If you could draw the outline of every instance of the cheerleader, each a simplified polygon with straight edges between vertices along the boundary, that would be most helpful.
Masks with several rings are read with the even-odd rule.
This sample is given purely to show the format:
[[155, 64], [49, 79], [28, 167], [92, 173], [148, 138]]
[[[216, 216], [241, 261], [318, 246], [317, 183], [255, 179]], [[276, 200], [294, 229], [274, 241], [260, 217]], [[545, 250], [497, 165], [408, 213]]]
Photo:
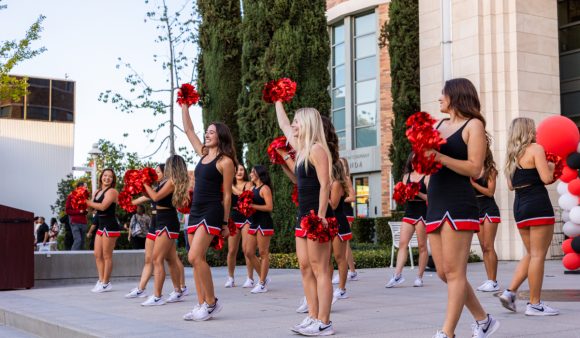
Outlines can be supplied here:
[[222, 307], [215, 296], [211, 270], [206, 260], [206, 253], [214, 237], [219, 236], [227, 237], [229, 235], [228, 222], [231, 205], [232, 183], [236, 166], [235, 160], [236, 156], [232, 137], [229, 129], [226, 125], [216, 122], [209, 125], [205, 133], [204, 143], [203, 144], [195, 133], [187, 104], [182, 104], [182, 115], [184, 130], [195, 151], [201, 158], [194, 171], [195, 181], [188, 226], [188, 237], [190, 244], [188, 258], [194, 269], [194, 276], [198, 302], [192, 310], [183, 316], [184, 320], [204, 321], [210, 319], [220, 312]]
[[[354, 210], [352, 204], [355, 200], [356, 195], [351, 181], [350, 174], [349, 164], [346, 158], [343, 157], [339, 159], [342, 163], [347, 180], [348, 190], [348, 196], [344, 200], [343, 209], [348, 221], [350, 227], [352, 228], [352, 223], [354, 220]], [[358, 274], [355, 268], [355, 263], [351, 247], [351, 240], [347, 240], [346, 257], [347, 261], [349, 272], [348, 270], [347, 279], [349, 281], [358, 281], [359, 279]], [[334, 280], [333, 278], [333, 284], [338, 284], [339, 281], [338, 274]]]
[[506, 157], [505, 174], [508, 180], [508, 186], [510, 190], [515, 190], [514, 215], [519, 232], [527, 252], [518, 265], [515, 272], [509, 288], [504, 291], [500, 297], [501, 304], [510, 311], [516, 312], [516, 292], [523, 282], [528, 278], [529, 292], [529, 300], [526, 307], [525, 315], [534, 316], [550, 316], [559, 314], [559, 310], [548, 306], [541, 301], [541, 294], [544, 272], [544, 261], [553, 236], [555, 219], [553, 209], [545, 185], [553, 182], [554, 164], [547, 162], [543, 147], [536, 143], [536, 138], [534, 120], [527, 118], [517, 118], [512, 121], [508, 135], [508, 145]]
[[[227, 257], [228, 275], [225, 285], [226, 288], [230, 288], [235, 286], [234, 274], [235, 270], [237, 254], [239, 249], [240, 239], [242, 239], [242, 246], [244, 246], [248, 238], [248, 227], [245, 226], [250, 224], [249, 220], [237, 210], [237, 206], [238, 196], [245, 191], [252, 188], [252, 183], [248, 181], [248, 176], [243, 164], [238, 164], [232, 189], [232, 208], [230, 217], [234, 222], [238, 231], [235, 235], [228, 237], [228, 253]], [[253, 271], [258, 261], [256, 257], [255, 261], [250, 261], [246, 260], [247, 276], [246, 280], [242, 286], [244, 288], [253, 288], [254, 286]]]
[[[256, 262], [259, 269], [259, 283], [254, 286], [250, 293], [264, 293], [268, 291], [267, 286], [271, 280], [268, 276], [269, 266], [269, 249], [271, 237], [274, 235], [273, 221], [271, 215], [273, 208], [273, 198], [272, 185], [267, 168], [261, 165], [255, 165], [250, 174], [251, 181], [254, 186], [253, 190], [253, 202], [251, 206], [255, 211], [252, 215], [249, 227], [247, 231], [248, 235], [244, 245], [244, 252], [247, 262]], [[256, 256], [256, 248], [259, 252], [260, 258], [259, 261]]]
[[[332, 165], [332, 158], [326, 142], [319, 112], [313, 108], [304, 108], [297, 110], [291, 123], [286, 114], [282, 102], [278, 101], [275, 104], [278, 123], [290, 144], [296, 151], [296, 165], [292, 166], [297, 180], [298, 189], [299, 211], [296, 227], [296, 250], [302, 276], [302, 282], [308, 305], [309, 315], [299, 324], [294, 326], [292, 330], [304, 335], [332, 335], [334, 331], [330, 316], [331, 305], [333, 294], [331, 280], [329, 277], [331, 244], [306, 239], [307, 234], [300, 226], [301, 219], [314, 211], [321, 219], [324, 226], [328, 227], [326, 219], [330, 189], [330, 183], [333, 178], [331, 171]], [[286, 154], [283, 159], [289, 160], [290, 156]]]
[[475, 190], [479, 212], [480, 231], [477, 234], [483, 254], [484, 262], [488, 280], [478, 287], [476, 291], [489, 292], [499, 291], [499, 287], [497, 281], [497, 270], [498, 260], [494, 245], [499, 222], [501, 222], [499, 209], [495, 201], [494, 196], [496, 184], [497, 171], [490, 146], [490, 142], [488, 139], [488, 145], [484, 162], [484, 167], [482, 176], [477, 179], [471, 179], [471, 183]]
[[[138, 286], [124, 296], [129, 299], [136, 298], [143, 298], [147, 296], [146, 287], [150, 278], [154, 271], [153, 262], [153, 250], [157, 236], [156, 229], [156, 219], [157, 217], [156, 202], [151, 202], [152, 212], [152, 218], [145, 241], [145, 253], [144, 264], [140, 280]], [[179, 287], [181, 292], [172, 292], [165, 302], [170, 303], [183, 300], [183, 297], [189, 294], [185, 281], [184, 274], [184, 268], [178, 256], [176, 250], [175, 255], [177, 259], [176, 263], [177, 270], [173, 269], [171, 264], [168, 264], [173, 281], [175, 273], [178, 277], [176, 278], [181, 282], [178, 284], [174, 284], [174, 288]], [[160, 188], [165, 184], [166, 180], [164, 176], [165, 164], [162, 163], [156, 166], [155, 170], [157, 175], [157, 179], [158, 185], [155, 192], [159, 192]], [[152, 201], [149, 197], [142, 196], [130, 202], [134, 205], [138, 205]], [[154, 303], [150, 305], [163, 305], [160, 303]]]
[[437, 274], [448, 286], [447, 310], [442, 330], [438, 331], [434, 338], [452, 337], [463, 309], [466, 305], [475, 320], [472, 337], [482, 338], [491, 336], [499, 327], [499, 322], [490, 315], [485, 312], [467, 279], [466, 272], [473, 232], [479, 230], [478, 209], [476, 197], [470, 182], [470, 177], [478, 176], [482, 172], [486, 149], [485, 121], [480, 112], [480, 104], [476, 89], [468, 79], [457, 78], [446, 81], [439, 101], [441, 112], [450, 116], [442, 120], [437, 126], [442, 138], [446, 139], [446, 143], [440, 146], [440, 151], [429, 150], [426, 156], [434, 154], [436, 160], [444, 166], [431, 176], [428, 188], [428, 205], [426, 221], [426, 230], [428, 234], [433, 258], [437, 267]]
[[399, 246], [397, 257], [395, 272], [393, 276], [385, 286], [387, 289], [402, 284], [405, 280], [402, 273], [405, 264], [409, 253], [408, 244], [412, 237], [414, 232], [416, 232], [419, 251], [419, 260], [418, 273], [413, 285], [415, 287], [423, 287], [423, 276], [427, 263], [428, 258], [427, 243], [427, 237], [425, 229], [425, 219], [427, 211], [427, 189], [429, 178], [414, 171], [412, 165], [413, 152], [411, 153], [407, 160], [403, 177], [403, 181], [407, 183], [416, 182], [421, 186], [418, 195], [413, 199], [407, 201], [400, 231]]
[[112, 290], [112, 285], [110, 281], [113, 265], [113, 252], [117, 239], [120, 235], [120, 226], [115, 215], [118, 192], [115, 188], [116, 184], [116, 175], [112, 169], [108, 168], [103, 170], [99, 178], [99, 190], [94, 194], [93, 201], [87, 200], [87, 206], [97, 210], [98, 228], [95, 239], [94, 252], [99, 279], [91, 291], [97, 293], [108, 292]]

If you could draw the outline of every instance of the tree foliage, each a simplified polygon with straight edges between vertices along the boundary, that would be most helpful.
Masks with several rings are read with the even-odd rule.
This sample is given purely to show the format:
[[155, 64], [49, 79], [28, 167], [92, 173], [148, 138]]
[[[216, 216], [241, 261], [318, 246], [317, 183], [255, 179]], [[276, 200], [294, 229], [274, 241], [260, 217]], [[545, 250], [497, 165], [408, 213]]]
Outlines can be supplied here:
[[[127, 73], [124, 79], [129, 88], [129, 93], [127, 94], [107, 90], [99, 94], [99, 101], [113, 104], [115, 108], [125, 113], [134, 113], [138, 111], [150, 111], [154, 116], [161, 115], [168, 115], [168, 119], [164, 120], [154, 129], [147, 129], [143, 130], [149, 137], [151, 143], [155, 142], [161, 129], [168, 126], [168, 133], [159, 143], [157, 150], [147, 157], [153, 156], [168, 141], [171, 156], [175, 154], [175, 129], [181, 129], [174, 124], [174, 116], [176, 93], [182, 82], [192, 82], [194, 78], [195, 66], [195, 60], [189, 55], [194, 54], [192, 48], [196, 39], [195, 33], [196, 27], [196, 13], [192, 0], [187, 0], [176, 10], [172, 12], [164, 0], [160, 0], [151, 5], [152, 9], [146, 12], [145, 22], [154, 23], [159, 34], [155, 38], [155, 42], [161, 45], [164, 50], [161, 55], [153, 54], [153, 60], [160, 65], [166, 76], [165, 83], [159, 84], [149, 83], [142, 74], [138, 71], [128, 62], [119, 57], [117, 68], [124, 68]], [[185, 147], [179, 149], [187, 158], [191, 158]], [[145, 0], [145, 4], [149, 4], [149, 0]]]
[[235, 114], [238, 108], [237, 97], [241, 90], [241, 54], [242, 50], [240, 30], [241, 24], [240, 0], [198, 0], [197, 4], [201, 20], [199, 28], [199, 52], [197, 69], [198, 75], [197, 81], [201, 99], [204, 124], [206, 128], [212, 121], [219, 121], [228, 125], [236, 144], [236, 150], [240, 160], [242, 153], [242, 143], [239, 137], [237, 121]]
[[418, 0], [392, 0], [389, 6], [389, 21], [385, 22], [381, 30], [380, 41], [381, 48], [387, 46], [390, 57], [391, 73], [391, 90], [393, 105], [394, 119], [392, 123], [393, 141], [388, 154], [392, 164], [392, 171], [395, 181], [401, 180], [405, 163], [411, 150], [410, 145], [405, 135], [406, 128], [405, 123], [409, 116], [420, 110], [420, 84], [419, 61], [419, 35]]
[[[26, 94], [27, 88], [27, 78], [19, 78], [8, 75], [18, 63], [31, 59], [47, 50], [44, 46], [34, 50], [32, 46], [33, 42], [40, 39], [40, 34], [42, 30], [42, 26], [45, 16], [40, 15], [34, 23], [30, 27], [25, 34], [24, 38], [18, 40], [0, 41], [0, 101], [9, 99], [14, 101], [18, 101]], [[7, 8], [7, 5], [1, 5], [2, 0], [0, 0], [0, 11]]]
[[262, 101], [262, 87], [267, 81], [288, 76], [298, 83], [297, 94], [291, 102], [285, 106], [289, 115], [296, 109], [302, 107], [314, 107], [324, 115], [328, 115], [330, 111], [330, 97], [328, 91], [330, 80], [328, 65], [330, 54], [330, 45], [325, 14], [326, 0], [281, 0], [277, 1], [261, 0], [248, 0], [243, 2], [242, 41], [242, 86], [239, 98], [239, 109], [237, 113], [241, 139], [247, 147], [246, 161], [249, 165], [262, 164], [268, 165], [274, 188], [274, 221], [278, 235], [273, 238], [272, 251], [286, 251], [294, 246], [292, 238], [295, 221], [295, 208], [290, 199], [292, 185], [278, 166], [270, 165], [266, 152], [267, 147], [273, 138], [281, 134], [276, 119], [274, 107]]

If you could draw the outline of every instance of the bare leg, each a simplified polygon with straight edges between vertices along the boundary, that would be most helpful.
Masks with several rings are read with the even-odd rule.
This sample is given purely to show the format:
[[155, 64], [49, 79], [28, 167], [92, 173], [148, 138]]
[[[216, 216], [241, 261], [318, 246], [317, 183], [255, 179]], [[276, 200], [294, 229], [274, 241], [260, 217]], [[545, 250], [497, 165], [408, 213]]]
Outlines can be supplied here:
[[316, 282], [316, 286], [318, 298], [318, 312], [316, 318], [326, 324], [330, 323], [330, 313], [333, 294], [332, 285], [329, 276], [329, 271], [330, 267], [329, 263], [330, 259], [330, 243], [320, 243], [316, 241], [307, 240], [308, 257]]
[[103, 283], [107, 283], [109, 282], [113, 267], [113, 251], [116, 243], [117, 237], [110, 237], [102, 236], [102, 247], [104, 266], [103, 273]]
[[[345, 289], [346, 285], [348, 269], [348, 264], [346, 258], [346, 250], [348, 246], [348, 242], [345, 242], [340, 239], [339, 236], [335, 236], [332, 242], [332, 248], [334, 257], [337, 263], [339, 276], [339, 282], [338, 287], [341, 289]], [[331, 265], [329, 268], [330, 274], [331, 278], [333, 270]]]
[[270, 263], [269, 254], [269, 249], [271, 237], [262, 235], [260, 231], [256, 235], [257, 243], [260, 256], [260, 282], [265, 282], [269, 271], [269, 261]]
[[526, 249], [527, 253], [520, 261], [517, 266], [511, 281], [510, 285], [509, 290], [516, 292], [524, 281], [528, 278], [528, 270], [530, 263], [530, 253], [531, 249], [530, 244], [530, 228], [522, 228], [518, 229], [523, 242]]
[[[255, 236], [248, 233], [249, 228], [249, 224], [247, 224], [241, 229], [242, 235], [242, 250], [244, 253], [248, 275], [251, 280], [254, 280], [253, 275], [254, 269], [259, 277], [260, 271], [260, 263], [259, 259], [255, 256], [256, 244], [252, 242], [255, 241]], [[248, 257], [245, 253], [250, 249], [245, 246], [249, 243], [253, 243], [254, 247], [254, 252], [253, 257]]]
[[214, 288], [210, 266], [208, 264], [206, 260], [206, 254], [210, 244], [214, 236], [209, 234], [203, 227], [199, 227], [194, 234], [188, 257], [190, 262], [194, 268], [194, 277], [196, 284], [196, 290], [200, 286], [200, 294], [197, 295], [201, 305], [204, 301], [208, 304], [211, 305], [215, 304], [215, 299]]
[[228, 276], [233, 279], [236, 265], [236, 260], [240, 242], [241, 237], [241, 233], [238, 231], [236, 235], [228, 237], [228, 252], [227, 256]]
[[306, 238], [302, 238], [296, 237], [296, 249], [297, 257], [302, 277], [302, 283], [305, 296], [308, 304], [309, 316], [313, 318], [318, 318], [318, 300], [317, 283], [309, 259], [309, 255]]
[[138, 288], [141, 290], [145, 290], [148, 282], [153, 272], [153, 249], [156, 241], [147, 238], [145, 244], [145, 260]]
[[553, 225], [547, 225], [543, 226], [535, 226], [530, 228], [530, 244], [531, 248], [530, 257], [530, 263], [528, 271], [528, 280], [530, 291], [530, 298], [529, 302], [532, 304], [536, 304], [540, 302], [541, 298], [541, 290], [543, 282], [544, 268], [544, 264], [546, 255], [552, 239], [554, 227]]
[[427, 236], [425, 226], [423, 222], [419, 222], [415, 225], [415, 229], [417, 236], [418, 246], [419, 252], [418, 273], [418, 277], [422, 278], [427, 264], [428, 259], [427, 240]]
[[103, 248], [103, 237], [95, 234], [94, 253], [98, 275], [99, 281], [104, 282], [104, 269]]
[[154, 248], [153, 253], [154, 275], [154, 295], [157, 297], [161, 297], [166, 274], [164, 267], [164, 260], [170, 256], [174, 257], [170, 252], [171, 249], [174, 248], [174, 241], [164, 234], [164, 233], [160, 233], [156, 239]]
[[483, 254], [484, 263], [488, 280], [497, 281], [497, 269], [498, 261], [496, 252], [494, 247], [495, 239], [497, 233], [498, 223], [490, 223], [487, 219], [480, 228], [480, 232], [477, 234], [479, 239]]
[[415, 226], [411, 224], [403, 222], [400, 228], [400, 236], [395, 273], [397, 275], [401, 274], [408, 257], [409, 252], [408, 247], [409, 242], [415, 230]]
[[347, 246], [346, 252], [346, 256], [348, 265], [348, 267], [351, 273], [355, 273], [356, 272], [354, 259], [353, 256], [350, 241], [349, 239]]

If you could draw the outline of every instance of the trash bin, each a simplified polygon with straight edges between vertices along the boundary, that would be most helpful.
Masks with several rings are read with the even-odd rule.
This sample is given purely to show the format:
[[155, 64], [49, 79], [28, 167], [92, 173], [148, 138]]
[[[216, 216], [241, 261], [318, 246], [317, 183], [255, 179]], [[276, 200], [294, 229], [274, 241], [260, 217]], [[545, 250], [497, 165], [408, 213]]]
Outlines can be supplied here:
[[33, 221], [34, 215], [30, 212], [2, 205], [0, 205], [0, 263], [0, 290], [30, 288], [34, 286], [34, 234]]

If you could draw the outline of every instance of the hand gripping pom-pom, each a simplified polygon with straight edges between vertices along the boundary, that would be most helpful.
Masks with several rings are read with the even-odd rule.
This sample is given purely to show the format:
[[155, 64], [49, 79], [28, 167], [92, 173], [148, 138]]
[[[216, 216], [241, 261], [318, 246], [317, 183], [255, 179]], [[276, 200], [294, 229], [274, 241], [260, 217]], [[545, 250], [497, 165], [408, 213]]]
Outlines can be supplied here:
[[281, 155], [277, 151], [277, 149], [282, 149], [288, 152], [291, 158], [295, 160], [295, 153], [293, 149], [288, 142], [285, 136], [281, 136], [274, 139], [268, 147], [267, 150], [268, 155], [272, 164], [285, 164], [285, 162]]
[[124, 186], [123, 190], [124, 190], [131, 196], [137, 195], [143, 191], [142, 176], [139, 170], [130, 169], [125, 172], [124, 179]]
[[250, 217], [255, 211], [256, 210], [250, 206], [254, 203], [253, 202], [254, 195], [252, 191], [253, 190], [248, 190], [241, 193], [238, 198], [237, 208], [240, 213], [246, 217]]
[[564, 162], [561, 157], [553, 153], [549, 152], [545, 152], [547, 161], [555, 164], [552, 183], [556, 182], [562, 175], [563, 174]]
[[157, 181], [158, 177], [157, 173], [156, 173], [155, 169], [147, 167], [148, 168], [145, 168], [141, 169], [141, 180], [142, 184], [146, 184], [150, 186], [155, 182]]
[[178, 105], [186, 104], [189, 106], [196, 104], [199, 100], [199, 93], [198, 93], [193, 85], [185, 83], [181, 87], [178, 91], [177, 96], [178, 96], [177, 101]]
[[413, 152], [415, 153], [412, 161], [413, 169], [422, 174], [429, 175], [435, 173], [442, 167], [441, 163], [437, 162], [434, 155], [428, 156], [425, 155], [425, 151], [430, 150], [439, 150], [441, 145], [446, 143], [446, 140], [441, 138], [439, 131], [434, 128], [435, 121], [427, 112], [417, 112], [409, 117], [406, 122], [407, 127], [406, 135], [412, 146]]
[[395, 186], [393, 192], [393, 198], [398, 205], [403, 205], [406, 201], [406, 185], [402, 182], [398, 182]]
[[86, 202], [90, 195], [86, 187], [79, 187], [77, 188], [71, 192], [71, 205], [73, 209], [84, 211], [87, 210], [87, 204]]
[[127, 212], [130, 213], [135, 213], [137, 209], [137, 206], [133, 205], [132, 206], [131, 199], [132, 201], [132, 196], [128, 191], [124, 190], [119, 193], [118, 198], [118, 202], [119, 206]]
[[321, 219], [312, 209], [309, 214], [303, 217], [300, 224], [301, 228], [307, 233], [307, 238], [314, 241], [319, 241], [320, 243], [324, 243], [330, 241], [338, 232], [338, 224], [335, 218], [326, 218], [328, 226], [329, 227], [325, 227]]

